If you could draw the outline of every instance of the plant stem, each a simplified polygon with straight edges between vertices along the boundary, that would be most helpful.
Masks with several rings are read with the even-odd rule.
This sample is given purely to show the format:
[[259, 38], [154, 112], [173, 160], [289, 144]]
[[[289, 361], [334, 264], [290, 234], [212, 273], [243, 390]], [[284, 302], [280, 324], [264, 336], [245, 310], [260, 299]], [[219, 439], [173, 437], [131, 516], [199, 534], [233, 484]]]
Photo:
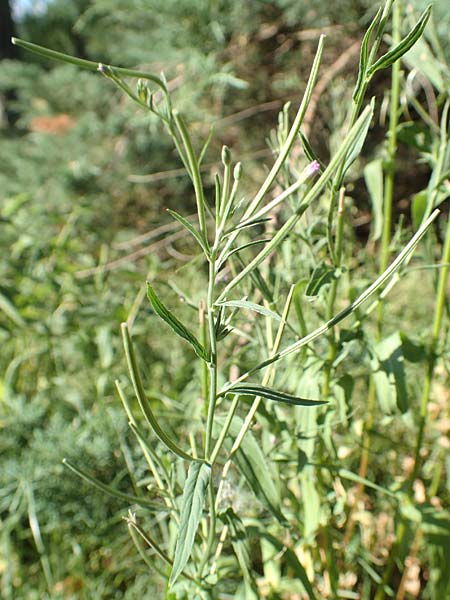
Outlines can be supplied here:
[[210, 457], [212, 440], [212, 432], [214, 420], [215, 407], [217, 398], [217, 344], [214, 317], [214, 295], [215, 279], [216, 275], [214, 257], [209, 261], [209, 279], [207, 297], [207, 315], [210, 344], [210, 350], [211, 358], [208, 366], [210, 378], [209, 381], [209, 395], [207, 421], [206, 429], [205, 450], [205, 460], [209, 461]]
[[[345, 188], [341, 187], [339, 194], [337, 223], [335, 244], [334, 251], [334, 259], [335, 267], [340, 268], [342, 261], [343, 233], [345, 206]], [[332, 329], [329, 336], [329, 346], [327, 358], [324, 368], [324, 380], [322, 389], [323, 399], [326, 400], [330, 392], [330, 384], [332, 364], [336, 356], [337, 348], [335, 331]], [[327, 309], [327, 320], [331, 319], [334, 313], [334, 309], [339, 281], [336, 277], [331, 284], [328, 298]]]
[[[446, 290], [449, 271], [450, 253], [450, 217], [449, 215], [447, 225], [440, 271], [436, 293], [434, 319], [431, 339], [428, 356], [428, 360], [422, 392], [418, 427], [414, 455], [414, 463], [406, 491], [408, 498], [411, 499], [413, 492], [413, 484], [419, 473], [420, 457], [427, 418], [427, 413], [431, 387], [437, 356], [436, 352], [439, 340], [446, 300]], [[431, 211], [439, 191], [439, 185], [444, 167], [444, 156], [448, 147], [447, 128], [447, 122], [450, 100], [447, 100], [443, 110], [443, 114], [441, 122], [441, 137], [436, 166], [432, 178], [434, 186], [430, 193], [428, 204], [425, 216]], [[384, 588], [389, 581], [394, 567], [397, 548], [401, 547], [406, 531], [406, 526], [404, 519], [400, 519], [396, 531], [396, 541], [391, 551], [384, 574], [382, 583], [375, 596], [375, 600], [383, 600], [385, 595]], [[438, 463], [429, 492], [434, 492], [436, 486], [436, 476], [442, 466]]]
[[412, 481], [417, 477], [420, 464], [420, 453], [422, 446], [424, 431], [426, 425], [428, 405], [430, 395], [430, 391], [437, 357], [437, 349], [446, 301], [446, 291], [449, 268], [448, 264], [450, 261], [450, 216], [448, 220], [442, 260], [443, 265], [440, 271], [436, 295], [434, 319], [431, 342], [428, 357], [428, 364], [423, 389], [420, 408], [419, 425], [416, 442], [414, 458], [414, 466], [411, 477]]
[[[392, 208], [395, 177], [395, 166], [397, 147], [398, 112], [400, 91], [400, 61], [396, 61], [392, 66], [391, 85], [391, 95], [389, 109], [389, 123], [387, 159], [383, 204], [383, 224], [381, 244], [379, 270], [380, 274], [385, 271], [389, 263], [392, 219]], [[359, 468], [359, 474], [361, 478], [365, 479], [367, 475], [371, 445], [371, 431], [373, 427], [376, 403], [376, 389], [372, 376], [369, 383], [367, 417], [364, 425], [362, 449]], [[401, 40], [401, 2], [397, 1], [394, 6], [392, 16], [392, 28], [393, 46]], [[349, 518], [345, 539], [349, 543], [353, 531], [354, 523], [353, 515], [364, 491], [364, 484], [360, 483], [357, 487], [354, 503]], [[377, 307], [377, 341], [381, 340], [383, 328], [383, 302], [381, 297]]]

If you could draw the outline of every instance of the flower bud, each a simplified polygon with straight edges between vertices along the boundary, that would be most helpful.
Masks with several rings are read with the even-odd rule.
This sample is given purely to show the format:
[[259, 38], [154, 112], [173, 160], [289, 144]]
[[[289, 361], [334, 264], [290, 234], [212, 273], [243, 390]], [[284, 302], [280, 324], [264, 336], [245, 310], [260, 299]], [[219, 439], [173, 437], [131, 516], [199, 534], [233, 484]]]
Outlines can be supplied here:
[[239, 181], [242, 175], [242, 163], [240, 162], [238, 162], [235, 166], [233, 174], [234, 179], [237, 181]]
[[229, 166], [231, 162], [231, 153], [229, 148], [225, 145], [222, 148], [222, 154], [221, 159], [222, 157], [222, 162], [225, 166]]

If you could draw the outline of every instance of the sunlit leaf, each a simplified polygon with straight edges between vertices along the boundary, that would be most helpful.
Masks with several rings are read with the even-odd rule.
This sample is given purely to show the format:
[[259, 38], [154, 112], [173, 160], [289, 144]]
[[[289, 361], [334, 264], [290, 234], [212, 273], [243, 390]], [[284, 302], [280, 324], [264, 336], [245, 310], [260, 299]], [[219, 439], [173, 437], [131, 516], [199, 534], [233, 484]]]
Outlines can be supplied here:
[[383, 169], [381, 160], [377, 159], [367, 164], [364, 170], [364, 176], [367, 188], [368, 189], [372, 204], [373, 223], [372, 232], [372, 239], [377, 240], [381, 237], [383, 220]]
[[395, 406], [403, 413], [408, 410], [408, 401], [404, 369], [404, 362], [402, 342], [399, 332], [395, 333], [384, 339], [375, 346], [374, 351], [375, 355], [373, 363], [374, 371], [373, 375], [379, 402], [385, 412], [390, 413], [394, 410]]
[[230, 301], [226, 301], [220, 302], [219, 306], [223, 306], [248, 310], [255, 312], [279, 321], [281, 320], [280, 316], [271, 310], [263, 306], [244, 300], [232, 300]]

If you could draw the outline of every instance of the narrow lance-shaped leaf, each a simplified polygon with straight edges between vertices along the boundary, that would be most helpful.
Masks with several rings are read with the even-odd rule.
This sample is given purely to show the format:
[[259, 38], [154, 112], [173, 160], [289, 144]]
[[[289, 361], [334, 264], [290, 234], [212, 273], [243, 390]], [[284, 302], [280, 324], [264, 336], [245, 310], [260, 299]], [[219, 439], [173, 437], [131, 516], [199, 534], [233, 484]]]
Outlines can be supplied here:
[[169, 580], [169, 585], [173, 585], [183, 570], [189, 559], [195, 541], [195, 537], [202, 514], [206, 492], [210, 481], [211, 469], [207, 463], [195, 461], [190, 465], [183, 493], [179, 529], [176, 544], [172, 571]]
[[205, 361], [208, 362], [209, 358], [208, 354], [202, 345], [197, 339], [194, 334], [183, 325], [172, 312], [167, 309], [159, 299], [151, 285], [147, 281], [147, 295], [156, 314], [168, 324], [175, 333], [190, 343], [197, 355], [198, 356]]
[[369, 54], [369, 45], [370, 39], [375, 28], [377, 27], [382, 15], [382, 7], [380, 7], [364, 36], [361, 48], [360, 55], [358, 76], [353, 95], [353, 100], [356, 101], [363, 90]]
[[68, 459], [63, 459], [63, 464], [84, 480], [103, 492], [109, 495], [128, 502], [139, 505], [143, 507], [159, 511], [164, 508], [162, 504], [151, 502], [143, 498], [124, 493], [115, 489], [108, 485], [103, 483], [80, 468], [75, 466]]
[[280, 316], [271, 310], [265, 307], [255, 303], [250, 302], [246, 300], [233, 300], [229, 301], [224, 301], [219, 304], [219, 306], [224, 306], [249, 310], [279, 321], [281, 320]]
[[209, 251], [204, 241], [204, 240], [200, 234], [190, 222], [184, 217], [175, 211], [171, 210], [172, 209], [167, 209], [170, 215], [184, 226], [191, 234], [197, 241], [204, 252], [206, 256], [209, 256]]
[[371, 122], [371, 120], [366, 120], [363, 125], [358, 131], [354, 141], [350, 148], [350, 150], [346, 157], [340, 180], [341, 181], [349, 168], [353, 163], [359, 155], [365, 142], [367, 135]]
[[223, 256], [220, 256], [217, 262], [217, 268], [220, 269], [225, 262], [233, 255], [242, 251], [248, 248], [256, 245], [269, 243], [272, 240], [268, 239], [262, 239], [258, 240], [254, 240], [250, 242], [245, 243], [240, 246], [233, 249], [227, 253]]
[[[50, 59], [57, 60], [68, 63], [93, 71], [98, 71], [99, 62], [96, 62], [78, 58], [56, 51], [44, 47], [30, 42], [13, 37], [11, 41], [13, 44]], [[126, 77], [131, 77], [145, 79], [151, 81], [160, 87], [165, 92], [167, 92], [167, 88], [164, 82], [159, 78], [149, 73], [115, 66], [114, 69], [117, 73]]]
[[376, 71], [389, 67], [403, 56], [417, 41], [422, 35], [431, 13], [431, 5], [429, 5], [420, 18], [415, 26], [408, 35], [389, 51], [377, 60], [367, 71], [367, 78], [370, 79]]
[[186, 460], [193, 461], [192, 457], [181, 449], [164, 431], [160, 426], [153, 413], [145, 393], [140, 374], [130, 334], [126, 323], [122, 323], [121, 327], [122, 337], [128, 367], [130, 376], [137, 399], [142, 412], [148, 424], [153, 430], [162, 443], [175, 454]]
[[252, 395], [265, 398], [274, 401], [297, 406], [317, 406], [326, 404], [326, 401], [306, 399], [283, 392], [275, 390], [266, 386], [252, 383], [239, 383], [226, 390], [227, 395], [229, 393]]

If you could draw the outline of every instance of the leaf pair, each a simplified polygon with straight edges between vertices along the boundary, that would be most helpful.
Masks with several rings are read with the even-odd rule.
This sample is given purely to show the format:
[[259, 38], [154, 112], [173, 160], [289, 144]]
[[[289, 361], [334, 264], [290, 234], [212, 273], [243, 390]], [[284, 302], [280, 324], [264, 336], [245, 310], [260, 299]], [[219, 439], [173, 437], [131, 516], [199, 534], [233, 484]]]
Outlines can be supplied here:
[[382, 8], [379, 9], [368, 29], [365, 35], [361, 46], [358, 77], [353, 94], [353, 99], [356, 103], [362, 98], [368, 83], [377, 71], [390, 67], [410, 50], [416, 43], [422, 35], [431, 14], [431, 4], [423, 13], [411, 31], [397, 44], [375, 62], [369, 66], [369, 42], [373, 33], [377, 28], [377, 42], [379, 43], [384, 27], [382, 20]]
[[190, 465], [183, 493], [179, 527], [172, 570], [169, 581], [169, 585], [173, 585], [183, 570], [187, 563], [191, 554], [195, 539], [195, 537], [202, 514], [206, 494], [211, 476], [211, 468], [206, 462], [193, 461]]

